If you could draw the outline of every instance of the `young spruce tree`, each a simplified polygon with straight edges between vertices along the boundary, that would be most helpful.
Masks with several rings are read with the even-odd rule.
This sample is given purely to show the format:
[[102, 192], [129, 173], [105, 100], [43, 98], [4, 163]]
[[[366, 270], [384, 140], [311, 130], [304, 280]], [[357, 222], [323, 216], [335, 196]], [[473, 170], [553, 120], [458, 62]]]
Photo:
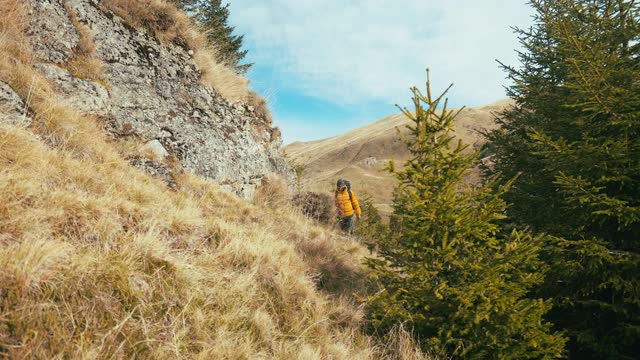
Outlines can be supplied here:
[[446, 99], [442, 109], [437, 109], [446, 92], [436, 99], [432, 99], [428, 74], [426, 97], [416, 88], [412, 88], [415, 111], [402, 110], [413, 122], [409, 136], [403, 139], [413, 156], [405, 165], [403, 170], [396, 170], [391, 163], [388, 169], [400, 180], [396, 189], [391, 233], [379, 242], [379, 257], [366, 259], [383, 290], [370, 299], [372, 325], [379, 331], [389, 330], [396, 323], [407, 322], [426, 349], [451, 355], [455, 358], [482, 359], [548, 359], [562, 357], [565, 339], [550, 330], [551, 325], [541, 319], [550, 308], [550, 304], [540, 299], [526, 297], [530, 289], [544, 280], [544, 269], [538, 258], [541, 240], [525, 231], [506, 232], [496, 222], [503, 218], [506, 204], [500, 197], [508, 185], [503, 186], [495, 193], [490, 186], [464, 185], [461, 180], [477, 159], [476, 154], [465, 152], [466, 147], [452, 133], [452, 123], [457, 113], [447, 109]]
[[388, 231], [389, 227], [383, 220], [377, 208], [375, 207], [372, 196], [365, 192], [360, 194], [358, 199], [362, 212], [362, 216], [360, 220], [356, 222], [354, 233], [361, 238], [364, 243], [372, 253], [377, 248], [377, 239], [385, 235]]
[[520, 68], [505, 68], [514, 82], [509, 91], [516, 105], [501, 115], [502, 128], [489, 134], [495, 156], [495, 171], [508, 178], [517, 174], [522, 174], [505, 196], [512, 205], [507, 211], [511, 219], [540, 233], [547, 233], [552, 241], [540, 256], [552, 268], [536, 295], [553, 299], [555, 308], [546, 317], [570, 336], [569, 355], [576, 359], [637, 359], [640, 353], [640, 17], [640, 4], [627, 0], [538, 0], [530, 2], [536, 11], [535, 24], [530, 30], [517, 30], [525, 50], [520, 55]]

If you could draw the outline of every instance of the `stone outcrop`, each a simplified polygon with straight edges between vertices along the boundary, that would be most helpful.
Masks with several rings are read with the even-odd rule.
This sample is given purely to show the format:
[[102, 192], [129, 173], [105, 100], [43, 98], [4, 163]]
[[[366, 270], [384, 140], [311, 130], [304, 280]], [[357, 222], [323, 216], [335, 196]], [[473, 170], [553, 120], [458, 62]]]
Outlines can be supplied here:
[[4, 82], [0, 81], [0, 124], [5, 125], [22, 127], [26, 127], [31, 124], [32, 118], [26, 111], [26, 106], [20, 97]]
[[51, 64], [37, 64], [36, 68], [54, 84], [60, 97], [68, 103], [73, 108], [82, 112], [93, 114], [103, 117], [109, 117], [109, 105], [112, 104], [109, 92], [105, 86], [97, 82], [85, 79], [75, 77], [62, 67]]
[[[192, 59], [193, 52], [182, 45], [161, 43], [146, 30], [134, 28], [112, 13], [104, 9], [97, 0], [30, 0], [30, 39], [39, 63], [37, 67], [56, 87], [61, 96], [76, 109], [95, 116], [104, 121], [106, 129], [116, 136], [138, 135], [156, 153], [175, 156], [184, 169], [218, 182], [231, 191], [243, 196], [251, 197], [262, 176], [275, 173], [290, 181], [294, 178], [293, 172], [279, 154], [281, 140], [278, 132], [254, 113], [253, 108], [245, 104], [229, 102], [200, 81], [201, 73]], [[73, 25], [69, 11], [73, 11], [76, 18], [92, 30], [96, 57], [104, 63], [105, 74], [102, 81], [73, 77], [64, 66], [73, 57], [80, 35]], [[0, 87], [0, 107], [5, 89]]]

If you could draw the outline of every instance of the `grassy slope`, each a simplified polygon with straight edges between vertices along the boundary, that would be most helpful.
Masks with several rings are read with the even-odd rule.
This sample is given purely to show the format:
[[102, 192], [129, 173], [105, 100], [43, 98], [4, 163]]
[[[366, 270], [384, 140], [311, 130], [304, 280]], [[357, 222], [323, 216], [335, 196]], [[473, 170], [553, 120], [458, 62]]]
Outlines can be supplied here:
[[[384, 164], [393, 158], [398, 166], [409, 158], [409, 154], [396, 129], [403, 129], [411, 122], [402, 114], [396, 114], [360, 128], [335, 137], [311, 142], [299, 142], [288, 145], [284, 149], [288, 159], [296, 164], [302, 164], [305, 168], [302, 181], [306, 190], [321, 192], [332, 191], [338, 178], [346, 178], [350, 180], [356, 192], [366, 192], [371, 195], [376, 206], [385, 216], [391, 212], [392, 192], [397, 181], [384, 170]], [[496, 128], [493, 115], [509, 104], [507, 99], [489, 105], [477, 108], [467, 108], [462, 111], [455, 122], [456, 134], [464, 143], [472, 144], [477, 148], [484, 142], [477, 130]], [[377, 163], [366, 162], [366, 158], [376, 158]]]
[[365, 252], [359, 244], [341, 239], [329, 230], [313, 224], [286, 207], [275, 210], [243, 202], [203, 180], [175, 171], [176, 189], [168, 189], [165, 184], [130, 166], [122, 153], [123, 146], [105, 138], [95, 121], [73, 111], [57, 100], [54, 90], [31, 66], [31, 56], [22, 26], [26, 23], [22, 0], [0, 0], [0, 79], [10, 85], [28, 104], [35, 122], [27, 129], [0, 126], [0, 355], [15, 358], [85, 357], [90, 358], [275, 358], [420, 358], [402, 334], [386, 350], [361, 333], [364, 312], [352, 299], [352, 292], [364, 289], [364, 275], [359, 260]]

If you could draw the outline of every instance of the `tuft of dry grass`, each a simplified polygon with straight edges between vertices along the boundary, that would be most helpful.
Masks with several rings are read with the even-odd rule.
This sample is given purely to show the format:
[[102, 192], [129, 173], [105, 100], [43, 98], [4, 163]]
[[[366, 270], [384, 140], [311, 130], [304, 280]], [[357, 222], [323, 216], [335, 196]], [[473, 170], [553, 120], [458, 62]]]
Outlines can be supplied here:
[[439, 357], [431, 354], [426, 354], [417, 346], [415, 341], [410, 332], [406, 330], [403, 324], [399, 324], [392, 328], [390, 332], [385, 336], [386, 340], [381, 352], [381, 357], [390, 360], [412, 360], [435, 359]]
[[94, 57], [76, 56], [68, 60], [68, 62], [63, 66], [69, 71], [69, 73], [78, 78], [88, 79], [99, 83], [108, 88], [108, 83], [104, 79], [104, 74], [105, 70], [104, 63], [99, 59]]
[[104, 76], [105, 70], [104, 64], [100, 59], [95, 56], [95, 52], [94, 33], [87, 25], [80, 22], [75, 11], [65, 3], [65, 8], [70, 17], [71, 21], [79, 36], [79, 40], [77, 45], [73, 51], [73, 57], [63, 66], [75, 77], [92, 80], [107, 86]]
[[0, 47], [2, 50], [0, 60], [0, 75], [6, 77], [11, 64], [18, 62], [30, 63], [32, 59], [32, 55], [27, 43], [23, 43], [24, 37], [24, 25], [26, 22], [26, 15], [22, 8], [24, 5], [22, 1], [18, 0], [2, 0], [0, 3], [0, 38]]
[[178, 10], [174, 5], [168, 2], [160, 0], [140, 0], [136, 1], [122, 0], [105, 0], [101, 4], [123, 19], [129, 24], [137, 28], [144, 28], [150, 30], [162, 43], [171, 43], [182, 44], [199, 48], [206, 45], [206, 40], [197, 33], [186, 15]]
[[270, 111], [266, 100], [254, 91], [249, 91], [248, 101], [249, 105], [254, 106], [254, 112], [256, 116], [264, 120], [266, 125], [270, 126], [273, 122], [272, 116]]
[[261, 179], [261, 183], [257, 188], [253, 200], [255, 204], [273, 209], [283, 208], [289, 206], [289, 190], [287, 184], [282, 178], [275, 174], [269, 174]]
[[240, 75], [236, 74], [233, 70], [223, 63], [219, 62], [216, 58], [214, 48], [207, 46], [208, 47], [195, 48], [193, 60], [202, 73], [202, 81], [209, 85], [219, 93], [224, 98], [246, 102], [249, 95], [249, 83], [247, 79]]

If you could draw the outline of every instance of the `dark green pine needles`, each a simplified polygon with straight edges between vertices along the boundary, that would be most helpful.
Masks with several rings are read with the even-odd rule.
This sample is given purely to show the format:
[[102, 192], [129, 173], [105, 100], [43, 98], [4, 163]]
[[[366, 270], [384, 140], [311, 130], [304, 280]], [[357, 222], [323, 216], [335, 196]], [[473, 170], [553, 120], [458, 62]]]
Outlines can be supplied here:
[[494, 191], [492, 182], [483, 187], [462, 183], [463, 177], [476, 162], [477, 156], [452, 135], [452, 121], [458, 113], [447, 109], [446, 99], [442, 109], [438, 109], [444, 94], [433, 100], [427, 78], [427, 95], [423, 95], [417, 88], [412, 88], [415, 111], [402, 110], [413, 122], [409, 136], [402, 137], [413, 157], [406, 162], [403, 170], [396, 170], [392, 163], [389, 168], [399, 181], [396, 189], [390, 235], [380, 240], [378, 257], [366, 259], [383, 290], [370, 299], [372, 325], [379, 331], [385, 331], [398, 322], [407, 322], [427, 350], [439, 352], [455, 358], [484, 359], [548, 359], [562, 356], [565, 339], [550, 329], [552, 325], [541, 318], [551, 307], [549, 302], [527, 296], [530, 290], [544, 280], [544, 267], [538, 256], [542, 243], [540, 237], [533, 237], [526, 231], [507, 231], [499, 225], [507, 205], [500, 197], [508, 187], [508, 183]]
[[489, 134], [494, 153], [495, 170], [507, 178], [522, 174], [504, 197], [512, 205], [508, 210], [509, 217], [518, 224], [549, 235], [549, 243], [540, 257], [551, 267], [545, 282], [537, 290], [537, 295], [554, 300], [554, 308], [546, 318], [569, 335], [569, 355], [576, 359], [636, 359], [640, 353], [640, 39], [640, 11], [637, 2], [617, 0], [581, 1], [539, 1], [531, 1], [536, 11], [535, 24], [530, 30], [518, 30], [524, 50], [520, 55], [521, 65], [517, 68], [504, 67], [515, 84], [508, 90], [517, 105], [501, 115], [502, 128]]
[[235, 28], [229, 25], [228, 20], [230, 14], [229, 7], [230, 3], [223, 4], [221, 0], [170, 0], [174, 3], [191, 17], [197, 25], [199, 25], [207, 36], [210, 44], [216, 49], [218, 60], [230, 66], [236, 73], [243, 74], [254, 64], [250, 63], [240, 64], [249, 50], [242, 50], [244, 35], [233, 35]]

